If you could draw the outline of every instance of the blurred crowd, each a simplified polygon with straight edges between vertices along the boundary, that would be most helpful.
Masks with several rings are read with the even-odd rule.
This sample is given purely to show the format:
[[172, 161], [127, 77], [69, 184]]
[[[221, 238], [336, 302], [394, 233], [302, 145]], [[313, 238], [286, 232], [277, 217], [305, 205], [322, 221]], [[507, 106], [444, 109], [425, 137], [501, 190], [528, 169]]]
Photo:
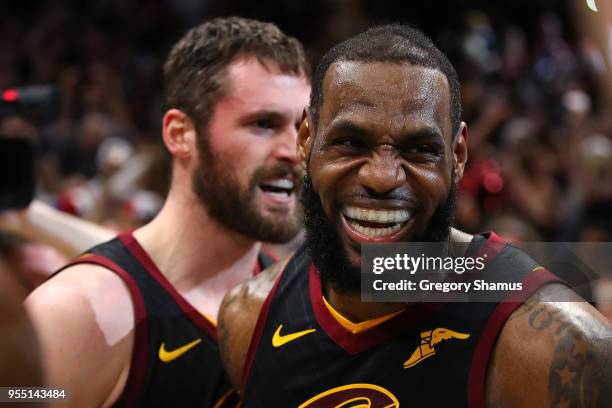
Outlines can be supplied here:
[[463, 40], [463, 49], [468, 57], [461, 73], [465, 120], [470, 126], [469, 146], [470, 154], [469, 166], [461, 187], [461, 194], [458, 203], [458, 222], [465, 230], [476, 231], [486, 225], [518, 241], [611, 241], [612, 235], [612, 122], [598, 83], [603, 57], [586, 39], [573, 44], [564, 39], [560, 20], [554, 15], [543, 15], [539, 22], [537, 39], [528, 43], [525, 33], [510, 26], [497, 35], [490, 25], [486, 15], [474, 11], [469, 17], [470, 27]]
[[[577, 30], [565, 2], [532, 1], [526, 18], [514, 18], [503, 9], [513, 2], [407, 2], [403, 6], [354, 0], [257, 2], [177, 0], [173, 1], [133, 0], [47, 1], [30, 4], [7, 1], [0, 6], [0, 90], [22, 85], [57, 84], [63, 97], [52, 120], [33, 121], [17, 116], [0, 117], [0, 132], [30, 138], [38, 144], [38, 198], [58, 209], [118, 230], [135, 227], [150, 220], [161, 207], [169, 178], [168, 158], [160, 143], [161, 93], [161, 64], [172, 43], [190, 26], [219, 14], [237, 14], [276, 22], [287, 32], [302, 39], [313, 64], [329, 46], [377, 22], [399, 21], [414, 23], [431, 36], [450, 57], [457, 69], [462, 86], [464, 117], [469, 129], [469, 164], [458, 194], [456, 225], [470, 233], [493, 229], [510, 239], [520, 241], [612, 241], [612, 120], [599, 77], [606, 63], [599, 49]], [[440, 18], [442, 3], [447, 9]]]

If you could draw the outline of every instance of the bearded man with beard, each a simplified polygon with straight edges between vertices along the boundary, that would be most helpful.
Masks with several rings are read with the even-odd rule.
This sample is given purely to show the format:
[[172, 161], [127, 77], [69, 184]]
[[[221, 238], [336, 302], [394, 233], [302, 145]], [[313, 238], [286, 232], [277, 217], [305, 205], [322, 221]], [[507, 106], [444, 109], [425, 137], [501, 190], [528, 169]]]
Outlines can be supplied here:
[[39, 336], [45, 363], [47, 386], [64, 389], [68, 397], [56, 405], [75, 407], [107, 407], [236, 406], [236, 397], [224, 373], [218, 352], [216, 321], [219, 304], [227, 290], [271, 264], [271, 259], [260, 251], [261, 242], [287, 242], [301, 229], [301, 212], [296, 194], [301, 176], [295, 145], [301, 114], [308, 101], [310, 70], [301, 44], [272, 24], [239, 18], [219, 18], [191, 29], [172, 49], [164, 67], [166, 109], [162, 125], [163, 141], [173, 158], [171, 187], [164, 207], [152, 222], [132, 232], [121, 233], [117, 238], [92, 248], [31, 294], [26, 303]]
[[[455, 70], [441, 51], [421, 32], [408, 26], [391, 25], [372, 28], [330, 49], [314, 72], [310, 104], [303, 117], [297, 147], [306, 172], [302, 193], [307, 243], [287, 262], [279, 263], [227, 293], [220, 310], [220, 345], [223, 362], [234, 385], [240, 387], [245, 407], [323, 407], [368, 406], [374, 408], [406, 406], [610, 406], [612, 347], [610, 327], [598, 312], [520, 250], [507, 245], [492, 232], [473, 236], [451, 228], [456, 185], [461, 178], [467, 158], [467, 125], [461, 121], [459, 85]], [[362, 302], [360, 279], [361, 243], [412, 242], [465, 243], [467, 255], [488, 255], [485, 267], [476, 277], [506, 274], [522, 282], [524, 291], [510, 302], [419, 303]], [[548, 302], [553, 295], [571, 302]]]

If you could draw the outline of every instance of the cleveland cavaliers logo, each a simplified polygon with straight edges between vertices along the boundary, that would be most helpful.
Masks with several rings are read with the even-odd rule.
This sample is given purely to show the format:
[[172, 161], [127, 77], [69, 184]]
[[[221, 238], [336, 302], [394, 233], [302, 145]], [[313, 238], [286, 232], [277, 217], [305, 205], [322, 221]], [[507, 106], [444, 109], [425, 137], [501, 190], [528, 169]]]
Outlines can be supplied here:
[[435, 355], [435, 350], [434, 346], [444, 340], [453, 339], [465, 340], [471, 336], [468, 334], [461, 333], [445, 328], [435, 328], [437, 329], [425, 331], [421, 333], [421, 343], [417, 349], [413, 353], [410, 358], [404, 362], [404, 368], [409, 368], [414, 366], [429, 357]]
[[356, 383], [337, 387], [321, 393], [301, 404], [298, 408], [399, 408], [399, 401], [393, 394], [384, 388], [376, 385], [364, 383]]

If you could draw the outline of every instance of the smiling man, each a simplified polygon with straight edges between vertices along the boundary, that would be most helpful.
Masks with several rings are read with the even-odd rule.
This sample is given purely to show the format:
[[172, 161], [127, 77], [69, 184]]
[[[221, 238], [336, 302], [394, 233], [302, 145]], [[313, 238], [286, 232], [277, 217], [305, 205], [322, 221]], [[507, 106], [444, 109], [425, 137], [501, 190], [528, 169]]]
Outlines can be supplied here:
[[[603, 317], [524, 253], [505, 244], [495, 233], [471, 236], [451, 228], [456, 184], [461, 179], [467, 158], [467, 126], [462, 122], [458, 76], [445, 56], [420, 32], [407, 26], [393, 25], [371, 29], [334, 47], [323, 58], [314, 75], [310, 105], [300, 128], [298, 150], [307, 170], [302, 194], [307, 234], [306, 244], [287, 263], [279, 264], [227, 294], [220, 311], [220, 345], [225, 366], [234, 384], [242, 389], [245, 407], [332, 407], [345, 406], [396, 407], [400, 405], [465, 406], [610, 406], [611, 334]], [[506, 274], [523, 282], [522, 298], [512, 302], [490, 303], [403, 303], [361, 302], [360, 270], [361, 244], [407, 241], [468, 242], [468, 253], [488, 254], [482, 277]], [[544, 303], [554, 293], [574, 302]]]
[[301, 44], [271, 24], [239, 18], [223, 18], [210, 21], [189, 31], [172, 49], [164, 67], [166, 107], [162, 125], [163, 141], [173, 158], [171, 187], [163, 209], [150, 224], [97, 246], [33, 292], [26, 302], [40, 338], [49, 386], [65, 389], [69, 397], [58, 405], [74, 407], [204, 407], [235, 406], [236, 400], [221, 366], [215, 324], [219, 305], [226, 291], [272, 262], [261, 250], [261, 241], [286, 242], [301, 229], [301, 213], [296, 196], [300, 173], [295, 147], [299, 122], [310, 91], [309, 70]]

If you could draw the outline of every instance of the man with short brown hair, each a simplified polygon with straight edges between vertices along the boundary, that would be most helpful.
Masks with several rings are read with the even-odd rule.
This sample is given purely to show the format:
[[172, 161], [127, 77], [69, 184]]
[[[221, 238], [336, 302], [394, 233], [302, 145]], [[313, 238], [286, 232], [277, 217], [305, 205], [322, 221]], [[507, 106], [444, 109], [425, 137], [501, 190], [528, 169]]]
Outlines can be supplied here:
[[225, 292], [271, 262], [260, 250], [261, 241], [286, 242], [300, 230], [300, 213], [296, 195], [300, 176], [295, 148], [299, 118], [309, 96], [309, 68], [300, 43], [271, 24], [234, 17], [214, 19], [189, 31], [171, 51], [164, 69], [166, 108], [162, 126], [163, 142], [173, 158], [171, 187], [165, 205], [155, 219], [143, 227], [95, 247], [42, 286], [28, 298], [27, 306], [40, 336], [49, 386], [65, 389], [70, 397], [63, 405], [75, 407], [109, 407], [228, 406], [236, 401], [219, 359], [215, 324], [219, 305]]

